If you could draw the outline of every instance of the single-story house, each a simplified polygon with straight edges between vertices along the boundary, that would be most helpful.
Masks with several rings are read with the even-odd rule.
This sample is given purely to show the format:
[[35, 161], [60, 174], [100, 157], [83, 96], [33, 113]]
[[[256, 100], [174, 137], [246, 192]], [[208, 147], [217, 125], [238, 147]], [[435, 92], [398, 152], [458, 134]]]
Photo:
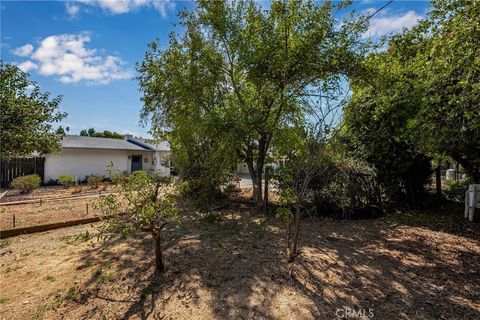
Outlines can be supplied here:
[[58, 179], [59, 176], [66, 175], [74, 176], [80, 181], [85, 179], [91, 175], [99, 175], [108, 177], [108, 168], [112, 163], [114, 173], [122, 173], [129, 174], [136, 170], [145, 170], [150, 173], [157, 172], [164, 176], [170, 176], [170, 147], [168, 142], [164, 141], [157, 144], [149, 143], [146, 140], [134, 138], [130, 135], [125, 135], [123, 139], [102, 138], [70, 135], [67, 135], [62, 138], [61, 143], [62, 148], [60, 153], [51, 153], [43, 155], [45, 159], [44, 170], [44, 182]]

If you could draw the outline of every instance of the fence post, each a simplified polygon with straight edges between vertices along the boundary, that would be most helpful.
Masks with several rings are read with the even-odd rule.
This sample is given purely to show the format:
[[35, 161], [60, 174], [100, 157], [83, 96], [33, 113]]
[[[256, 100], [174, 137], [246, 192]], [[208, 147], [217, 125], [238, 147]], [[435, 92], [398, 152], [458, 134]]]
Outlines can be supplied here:
[[89, 206], [87, 202], [86, 204], [86, 210], [87, 216], [89, 213]]
[[17, 226], [16, 225], [15, 213], [14, 215], [13, 213], [13, 227]]

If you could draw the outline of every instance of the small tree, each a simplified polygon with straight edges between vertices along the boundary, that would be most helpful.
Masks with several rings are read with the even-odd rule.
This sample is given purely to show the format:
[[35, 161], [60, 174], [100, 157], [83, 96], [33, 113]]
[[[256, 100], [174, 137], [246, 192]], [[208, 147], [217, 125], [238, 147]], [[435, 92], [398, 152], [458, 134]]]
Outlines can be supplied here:
[[297, 254], [297, 247], [301, 226], [301, 220], [304, 206], [308, 198], [308, 187], [313, 178], [321, 178], [328, 166], [325, 160], [325, 141], [314, 135], [312, 137], [313, 130], [306, 130], [306, 136], [303, 145], [298, 147], [297, 152], [294, 157], [289, 160], [285, 167], [280, 170], [277, 175], [280, 190], [279, 195], [279, 200], [280, 206], [276, 211], [276, 217], [287, 222], [287, 258], [288, 262], [293, 262]]
[[[279, 171], [276, 177], [280, 190], [279, 194], [281, 207], [276, 212], [277, 217], [287, 222], [287, 250], [288, 262], [293, 262], [297, 254], [297, 246], [301, 227], [300, 224], [304, 206], [310, 198], [309, 186], [313, 179], [323, 179], [329, 167], [329, 143], [334, 137], [342, 128], [338, 126], [341, 120], [341, 110], [348, 95], [344, 94], [344, 99], [340, 98], [342, 91], [341, 78], [332, 78], [323, 82], [317, 90], [312, 91], [312, 98], [301, 103], [308, 114], [303, 121], [294, 123], [293, 128], [298, 142], [291, 149], [288, 156], [288, 161], [285, 167]], [[290, 210], [293, 206], [294, 213]]]
[[97, 202], [97, 206], [104, 212], [103, 224], [101, 228], [101, 235], [106, 236], [116, 234], [126, 235], [139, 230], [151, 232], [154, 253], [156, 271], [161, 273], [164, 269], [164, 265], [161, 246], [161, 232], [168, 223], [174, 221], [179, 221], [179, 213], [177, 207], [177, 199], [183, 186], [168, 182], [157, 174], [149, 175], [144, 170], [134, 171], [132, 175], [115, 180], [118, 193], [108, 195], [102, 198]]

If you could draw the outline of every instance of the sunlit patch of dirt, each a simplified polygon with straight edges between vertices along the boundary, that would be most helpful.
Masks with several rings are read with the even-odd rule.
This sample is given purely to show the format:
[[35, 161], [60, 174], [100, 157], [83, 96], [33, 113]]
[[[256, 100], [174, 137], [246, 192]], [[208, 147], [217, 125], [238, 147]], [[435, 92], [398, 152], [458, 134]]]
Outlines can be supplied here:
[[400, 223], [393, 224], [388, 219], [343, 221], [320, 218], [303, 220], [299, 255], [294, 263], [288, 265], [285, 260], [285, 230], [283, 225], [272, 217], [256, 214], [249, 206], [239, 206], [219, 212], [219, 218], [212, 221], [193, 213], [186, 215], [182, 224], [170, 225], [162, 237], [167, 270], [162, 275], [154, 274], [150, 234], [139, 233], [128, 238], [117, 237], [103, 242], [95, 238], [95, 226], [82, 226], [17, 237], [2, 241], [0, 275], [2, 284], [0, 318], [11, 319], [45, 318], [52, 319], [208, 319], [335, 319], [338, 308], [372, 309], [375, 319], [478, 319], [480, 312], [479, 298], [480, 286], [480, 240], [470, 232], [450, 231]]

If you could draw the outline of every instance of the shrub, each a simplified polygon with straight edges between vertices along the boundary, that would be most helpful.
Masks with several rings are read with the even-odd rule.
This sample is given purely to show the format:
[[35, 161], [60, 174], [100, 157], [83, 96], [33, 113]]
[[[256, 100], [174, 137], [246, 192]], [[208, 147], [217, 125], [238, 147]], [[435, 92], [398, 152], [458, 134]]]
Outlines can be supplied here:
[[92, 187], [96, 189], [97, 189], [103, 180], [103, 177], [99, 175], [92, 175], [87, 178], [87, 184]]
[[40, 176], [36, 174], [31, 174], [33, 175], [28, 175], [20, 177], [15, 178], [11, 183], [10, 186], [14, 189], [16, 189], [20, 191], [20, 193], [25, 194], [32, 192], [35, 189], [39, 187], [41, 182], [41, 178]]
[[82, 186], [78, 185], [76, 185], [71, 192], [72, 194], [76, 194], [81, 193], [83, 189], [82, 190]]
[[444, 194], [445, 192], [445, 195], [446, 199], [459, 202], [463, 202], [465, 198], [465, 194], [471, 182], [470, 180], [466, 179], [462, 180], [445, 180], [445, 184], [446, 188]]
[[64, 176], [59, 176], [57, 180], [58, 183], [66, 187], [68, 187], [74, 185], [76, 181], [75, 182], [75, 177], [68, 175], [62, 175]]

